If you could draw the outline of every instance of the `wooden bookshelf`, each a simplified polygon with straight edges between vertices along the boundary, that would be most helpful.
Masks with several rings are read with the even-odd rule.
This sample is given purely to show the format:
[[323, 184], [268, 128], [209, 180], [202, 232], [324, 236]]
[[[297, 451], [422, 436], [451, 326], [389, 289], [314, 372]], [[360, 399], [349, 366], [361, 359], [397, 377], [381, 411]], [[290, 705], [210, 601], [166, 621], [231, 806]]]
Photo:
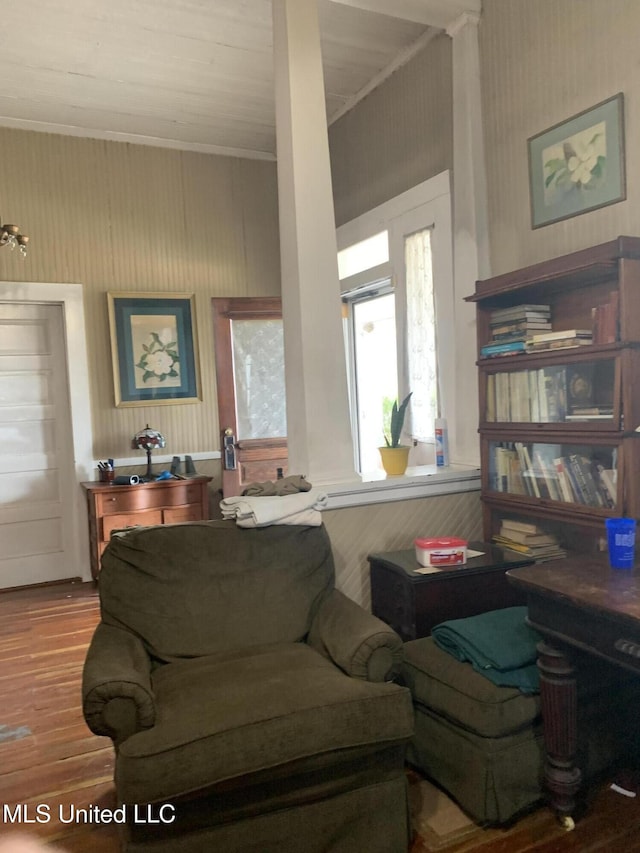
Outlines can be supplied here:
[[[615, 240], [476, 283], [475, 293], [466, 299], [476, 304], [484, 539], [498, 535], [503, 519], [533, 520], [542, 531], [551, 531], [568, 550], [593, 550], [602, 547], [605, 536], [605, 517], [617, 516], [640, 518], [640, 433], [635, 431], [640, 425], [640, 237], [620, 237]], [[496, 319], [508, 309], [526, 305], [548, 305], [553, 335], [547, 347], [534, 339], [536, 329], [527, 330], [525, 351], [483, 358], [482, 348], [495, 342]], [[590, 331], [592, 336], [571, 346], [559, 332]]]

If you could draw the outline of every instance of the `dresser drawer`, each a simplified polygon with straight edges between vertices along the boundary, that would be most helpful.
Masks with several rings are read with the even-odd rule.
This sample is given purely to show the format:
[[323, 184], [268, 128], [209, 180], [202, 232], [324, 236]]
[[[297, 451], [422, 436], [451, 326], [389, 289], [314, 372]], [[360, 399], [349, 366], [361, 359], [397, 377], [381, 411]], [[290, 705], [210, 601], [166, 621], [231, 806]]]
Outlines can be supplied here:
[[115, 513], [123, 513], [148, 509], [154, 509], [169, 506], [171, 507], [200, 502], [202, 493], [202, 485], [198, 483], [181, 482], [163, 489], [130, 486], [111, 492], [106, 492], [96, 496], [97, 515], [109, 515]]
[[175, 507], [164, 510], [163, 515], [163, 522], [167, 524], [178, 523], [203, 520], [203, 514], [202, 507], [199, 503], [185, 506]]
[[122, 529], [140, 526], [151, 526], [163, 524], [163, 515], [161, 510], [154, 510], [152, 511], [145, 511], [126, 514], [122, 513], [105, 516], [102, 520], [102, 539], [108, 541], [113, 530]]

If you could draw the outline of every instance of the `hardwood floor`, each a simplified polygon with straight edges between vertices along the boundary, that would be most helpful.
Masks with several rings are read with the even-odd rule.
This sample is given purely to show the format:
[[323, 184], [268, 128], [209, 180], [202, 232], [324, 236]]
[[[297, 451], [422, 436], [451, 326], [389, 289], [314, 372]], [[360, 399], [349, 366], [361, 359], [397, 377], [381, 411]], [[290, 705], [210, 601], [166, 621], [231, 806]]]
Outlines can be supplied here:
[[[113, 754], [110, 740], [92, 735], [82, 718], [80, 684], [86, 649], [99, 618], [98, 594], [93, 584], [74, 583], [0, 593], [0, 810], [0, 837], [21, 828], [48, 842], [56, 842], [70, 853], [115, 853], [120, 849], [116, 825], [64, 824], [71, 808], [114, 807]], [[591, 795], [587, 811], [573, 832], [564, 832], [547, 808], [541, 808], [507, 829], [488, 829], [472, 839], [447, 848], [447, 853], [590, 853], [618, 851], [640, 853], [640, 797], [631, 799], [612, 792], [605, 784]], [[19, 826], [10, 821], [18, 804], [23, 804], [33, 821], [37, 805], [48, 806], [50, 821]], [[419, 840], [412, 845], [411, 853], [432, 853]]]
[[97, 804], [104, 808], [115, 804], [113, 781], [113, 752], [110, 740], [92, 735], [84, 722], [81, 709], [81, 675], [86, 650], [99, 616], [98, 595], [93, 584], [74, 583], [0, 593], [0, 775], [0, 803], [13, 810], [17, 804], [25, 804], [32, 819], [37, 805], [49, 806], [49, 823], [11, 824], [6, 814], [1, 814], [0, 833], [20, 828], [44, 839], [58, 841], [69, 851], [94, 851], [100, 853], [119, 850], [115, 826], [66, 825], [59, 820], [68, 816], [70, 804], [82, 809]]

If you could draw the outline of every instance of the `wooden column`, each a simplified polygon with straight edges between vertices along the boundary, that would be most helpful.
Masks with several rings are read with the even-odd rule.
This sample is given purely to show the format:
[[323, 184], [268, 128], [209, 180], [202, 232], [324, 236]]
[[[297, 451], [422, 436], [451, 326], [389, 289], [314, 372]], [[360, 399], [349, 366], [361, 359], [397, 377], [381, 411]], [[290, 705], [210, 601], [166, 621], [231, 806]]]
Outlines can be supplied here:
[[356, 480], [348, 401], [347, 378], [343, 338], [334, 213], [319, 28], [315, 0], [273, 0], [273, 14], [279, 209], [289, 464], [289, 472], [304, 474], [314, 483]]
[[538, 668], [540, 672], [540, 684], [546, 758], [545, 765], [545, 780], [550, 796], [551, 806], [561, 818], [569, 819], [571, 827], [576, 796], [581, 784], [581, 770], [575, 766], [577, 743], [577, 684], [573, 664], [565, 653], [545, 640], [538, 644]]
[[464, 12], [445, 30], [452, 39], [453, 82], [453, 227], [456, 366], [457, 401], [465, 400], [464, 411], [446, 412], [450, 423], [450, 440], [452, 459], [456, 462], [477, 465], [479, 460], [478, 436], [473, 424], [477, 423], [476, 327], [473, 306], [463, 301], [473, 290], [476, 280], [488, 277], [490, 273], [489, 255], [486, 172], [484, 160], [478, 33], [479, 14]]

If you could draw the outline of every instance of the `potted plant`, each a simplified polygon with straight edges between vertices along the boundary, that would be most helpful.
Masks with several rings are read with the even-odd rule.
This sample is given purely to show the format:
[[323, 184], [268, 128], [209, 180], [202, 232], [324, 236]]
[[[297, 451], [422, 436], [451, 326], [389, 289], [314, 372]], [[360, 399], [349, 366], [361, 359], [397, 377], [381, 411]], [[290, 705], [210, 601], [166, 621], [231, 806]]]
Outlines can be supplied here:
[[399, 444], [406, 412], [412, 393], [411, 391], [404, 399], [398, 407], [397, 399], [393, 404], [391, 411], [389, 430], [384, 432], [385, 445], [379, 448], [383, 468], [389, 476], [401, 476], [406, 472], [410, 447]]

